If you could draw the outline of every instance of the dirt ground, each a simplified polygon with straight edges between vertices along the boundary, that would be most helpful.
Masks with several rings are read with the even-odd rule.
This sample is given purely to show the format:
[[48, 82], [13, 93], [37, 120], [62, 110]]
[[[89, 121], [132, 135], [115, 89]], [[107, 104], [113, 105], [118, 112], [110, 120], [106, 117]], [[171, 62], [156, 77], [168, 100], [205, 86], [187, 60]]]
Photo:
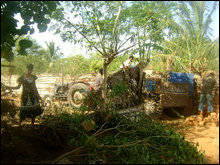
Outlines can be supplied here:
[[196, 143], [199, 143], [199, 150], [204, 151], [205, 151], [205, 157], [207, 161], [207, 163], [214, 164], [219, 164], [219, 111], [217, 111], [207, 117], [202, 121], [199, 119], [196, 119], [199, 117], [194, 117], [197, 121], [199, 120], [199, 122], [195, 122], [195, 125], [194, 125], [185, 132], [184, 133], [186, 140]]
[[207, 164], [219, 164], [219, 109], [214, 112], [214, 113], [210, 115], [205, 117], [203, 121], [202, 121], [200, 117], [195, 115], [194, 116], [190, 116], [184, 119], [177, 119], [167, 116], [163, 118], [166, 118], [163, 122], [169, 125], [173, 125], [179, 133], [180, 132], [183, 136], [184, 134], [185, 140], [186, 140], [193, 143], [193, 144], [197, 144], [198, 142], [198, 149], [203, 153], [204, 153], [205, 160]]
[[186, 140], [187, 140], [194, 143], [199, 143], [199, 150], [201, 151], [205, 151], [205, 158], [208, 164], [219, 164], [219, 127], [214, 126], [208, 127], [199, 127], [195, 126], [191, 128], [185, 134], [185, 136]]

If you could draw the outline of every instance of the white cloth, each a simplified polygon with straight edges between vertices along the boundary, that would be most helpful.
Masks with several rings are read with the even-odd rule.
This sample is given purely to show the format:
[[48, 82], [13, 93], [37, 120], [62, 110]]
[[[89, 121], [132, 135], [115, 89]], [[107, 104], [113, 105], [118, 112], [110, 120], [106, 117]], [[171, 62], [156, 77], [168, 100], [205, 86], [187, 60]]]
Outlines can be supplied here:
[[[129, 58], [128, 61], [127, 59], [124, 63], [124, 66], [127, 67], [131, 66], [131, 62]], [[120, 67], [122, 70], [123, 66], [123, 65], [121, 65]]]
[[96, 76], [95, 81], [95, 87], [96, 89], [101, 87], [102, 83], [103, 83], [103, 79], [101, 74], [98, 73]]

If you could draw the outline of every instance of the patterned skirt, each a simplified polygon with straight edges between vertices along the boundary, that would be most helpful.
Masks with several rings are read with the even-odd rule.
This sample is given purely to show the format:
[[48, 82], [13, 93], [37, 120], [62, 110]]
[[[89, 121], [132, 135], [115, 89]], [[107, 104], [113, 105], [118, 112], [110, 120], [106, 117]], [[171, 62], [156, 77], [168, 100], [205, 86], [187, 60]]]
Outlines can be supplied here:
[[39, 99], [38, 101], [37, 97], [35, 97], [34, 101], [31, 101], [31, 100], [29, 96], [27, 96], [27, 102], [26, 100], [24, 104], [24, 99], [21, 99], [20, 115], [20, 118], [24, 119], [25, 118], [34, 118], [42, 114], [43, 113], [43, 109], [41, 107], [39, 103]]

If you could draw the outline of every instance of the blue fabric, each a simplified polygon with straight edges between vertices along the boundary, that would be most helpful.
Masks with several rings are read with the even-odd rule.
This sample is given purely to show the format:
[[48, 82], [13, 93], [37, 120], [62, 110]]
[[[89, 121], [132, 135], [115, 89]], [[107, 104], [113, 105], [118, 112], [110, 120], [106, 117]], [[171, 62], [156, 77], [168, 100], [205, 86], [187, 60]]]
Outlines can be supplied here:
[[145, 85], [145, 86], [147, 89], [147, 90], [151, 91], [156, 90], [156, 81], [154, 80], [146, 80]]
[[171, 82], [180, 83], [189, 83], [189, 95], [192, 96], [193, 92], [194, 76], [194, 74], [185, 73], [177, 72], [170, 72], [170, 77], [169, 81]]

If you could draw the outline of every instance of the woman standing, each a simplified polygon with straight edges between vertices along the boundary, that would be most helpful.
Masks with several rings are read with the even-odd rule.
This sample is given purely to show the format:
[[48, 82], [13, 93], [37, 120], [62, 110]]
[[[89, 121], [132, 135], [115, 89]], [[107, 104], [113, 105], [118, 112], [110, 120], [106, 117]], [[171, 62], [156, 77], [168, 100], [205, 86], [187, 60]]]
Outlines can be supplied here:
[[23, 75], [17, 79], [18, 85], [19, 86], [13, 87], [9, 87], [7, 88], [14, 89], [18, 89], [22, 86], [21, 85], [23, 86], [21, 97], [20, 106], [21, 104], [20, 111], [19, 122], [19, 126], [21, 126], [21, 122], [26, 118], [31, 118], [32, 122], [32, 125], [34, 125], [35, 119], [37, 116], [41, 115], [43, 111], [41, 107], [40, 106], [39, 100], [41, 99], [37, 89], [36, 87], [35, 80], [38, 78], [34, 75], [32, 75], [33, 68], [33, 64], [29, 64], [25, 67], [27, 68], [26, 74]]

